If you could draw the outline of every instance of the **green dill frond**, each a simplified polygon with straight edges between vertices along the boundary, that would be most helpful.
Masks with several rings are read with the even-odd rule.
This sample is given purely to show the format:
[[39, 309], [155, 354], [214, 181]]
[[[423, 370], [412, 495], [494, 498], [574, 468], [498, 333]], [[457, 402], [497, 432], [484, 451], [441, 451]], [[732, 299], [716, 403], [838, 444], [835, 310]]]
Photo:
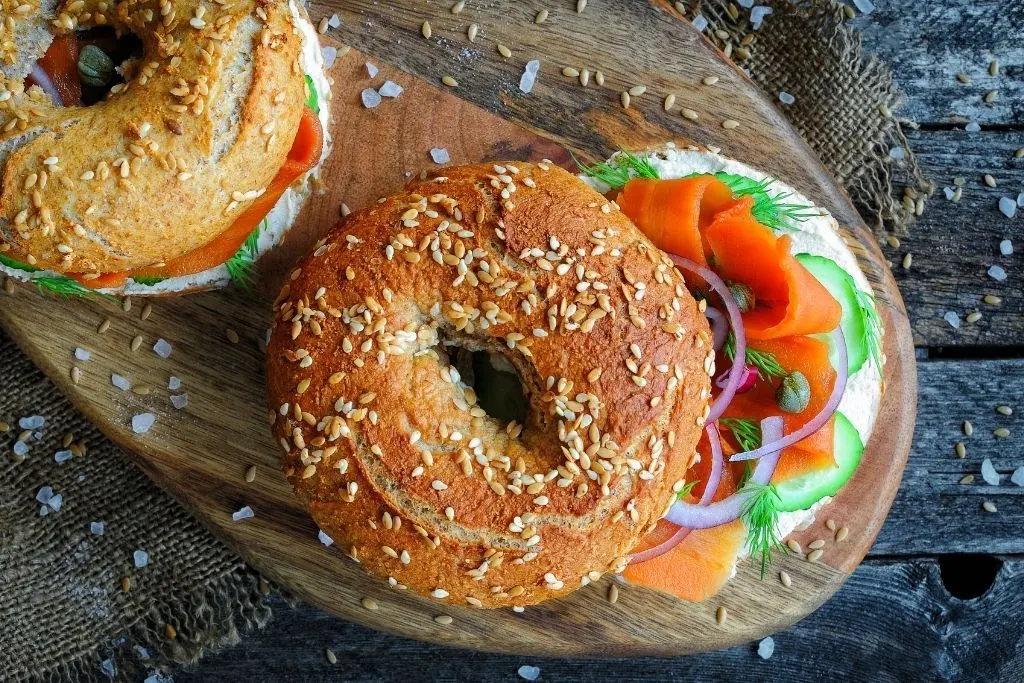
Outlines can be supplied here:
[[236, 254], [225, 263], [231, 282], [236, 286], [245, 291], [251, 291], [253, 283], [253, 276], [252, 271], [258, 255], [258, 242], [260, 234], [266, 225], [266, 218], [250, 234]]
[[306, 74], [305, 78], [307, 98], [306, 99], [306, 104], [314, 113], [318, 115], [320, 114], [319, 95], [314, 82], [310, 75]]
[[819, 214], [813, 207], [802, 204], [784, 202], [791, 195], [787, 193], [772, 194], [769, 190], [776, 179], [768, 178], [759, 181], [742, 175], [719, 172], [714, 176], [728, 186], [736, 196], [751, 195], [754, 199], [753, 216], [758, 222], [775, 231], [790, 231], [794, 229], [793, 223], [801, 222]]
[[676, 495], [677, 500], [681, 500], [687, 496], [692, 492], [696, 485], [700, 483], [700, 480], [694, 480], [686, 483]]
[[37, 277], [29, 281], [36, 286], [41, 293], [54, 295], [65, 299], [72, 298], [78, 298], [89, 299], [98, 297], [102, 298], [113, 299], [110, 295], [105, 295], [83, 285], [77, 281], [67, 277], [53, 276], [55, 277]]
[[575, 156], [571, 155], [578, 168], [586, 175], [602, 182], [612, 189], [620, 189], [630, 180], [635, 177], [653, 179], [659, 179], [658, 172], [649, 161], [646, 155], [638, 156], [621, 149], [612, 159], [589, 166], [579, 161]]
[[[745, 362], [757, 368], [759, 376], [762, 380], [769, 380], [787, 375], [787, 372], [772, 353], [747, 347], [745, 351]], [[735, 335], [730, 331], [723, 346], [724, 353], [730, 360], [735, 357]]]
[[877, 311], [875, 299], [873, 295], [854, 287], [858, 303], [860, 307], [865, 324], [864, 329], [864, 340], [869, 350], [870, 355], [876, 367], [881, 371], [881, 365], [883, 324]]
[[720, 418], [719, 423], [730, 431], [738, 444], [745, 451], [749, 451], [754, 450], [760, 447], [762, 438], [760, 424], [754, 420], [742, 418]]
[[12, 269], [30, 273], [39, 272], [40, 269], [16, 260], [3, 254], [0, 254], [0, 264]]
[[741, 491], [747, 492], [747, 498], [742, 504], [741, 515], [748, 530], [748, 542], [752, 561], [760, 553], [760, 568], [762, 580], [772, 560], [772, 553], [776, 550], [786, 553], [786, 549], [778, 535], [778, 521], [779, 511], [778, 506], [781, 500], [776, 488], [773, 484], [762, 485], [748, 482]]
[[131, 276], [134, 283], [145, 286], [153, 286], [165, 280], [166, 278], [155, 276]]

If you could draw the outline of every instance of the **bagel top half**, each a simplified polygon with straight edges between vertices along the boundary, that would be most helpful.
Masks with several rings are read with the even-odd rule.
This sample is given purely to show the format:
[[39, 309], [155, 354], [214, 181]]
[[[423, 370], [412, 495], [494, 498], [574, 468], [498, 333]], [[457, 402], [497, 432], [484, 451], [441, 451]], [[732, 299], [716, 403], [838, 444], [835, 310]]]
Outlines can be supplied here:
[[[707, 322], [672, 264], [613, 204], [569, 173], [550, 164], [509, 163], [446, 168], [349, 217], [297, 266], [277, 302], [268, 353], [268, 385], [273, 429], [284, 450], [283, 469], [320, 527], [368, 569], [388, 579], [390, 584], [458, 604], [489, 607], [526, 605], [564, 594], [626, 564], [629, 549], [665, 512], [691, 463], [707, 410], [714, 359]], [[486, 413], [448, 358], [454, 346], [503, 356], [518, 372], [529, 407], [525, 424], [505, 423]]]
[[[0, 20], [0, 248], [12, 257], [40, 268], [87, 277], [160, 264], [207, 244], [224, 232], [275, 177], [291, 147], [304, 105], [304, 78], [299, 62], [302, 38], [287, 0], [224, 3], [87, 0], [56, 3], [43, 0]], [[105, 100], [91, 107], [56, 107], [39, 88], [24, 89], [25, 77], [57, 33], [103, 25], [138, 36], [145, 54], [125, 67], [125, 83], [115, 86]]]

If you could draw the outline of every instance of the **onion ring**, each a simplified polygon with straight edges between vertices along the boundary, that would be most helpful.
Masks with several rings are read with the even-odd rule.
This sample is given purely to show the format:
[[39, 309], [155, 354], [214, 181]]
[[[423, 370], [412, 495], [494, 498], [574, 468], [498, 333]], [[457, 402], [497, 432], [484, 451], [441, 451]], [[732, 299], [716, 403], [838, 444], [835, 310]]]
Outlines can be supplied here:
[[52, 100], [55, 106], [61, 107], [66, 106], [57, 88], [47, 73], [36, 62], [32, 67], [30, 75], [35, 84], [39, 86]]
[[713, 337], [713, 347], [717, 352], [721, 349], [725, 341], [728, 331], [728, 324], [724, 315], [716, 308], [708, 306], [704, 312], [705, 317], [711, 321], [711, 325]]

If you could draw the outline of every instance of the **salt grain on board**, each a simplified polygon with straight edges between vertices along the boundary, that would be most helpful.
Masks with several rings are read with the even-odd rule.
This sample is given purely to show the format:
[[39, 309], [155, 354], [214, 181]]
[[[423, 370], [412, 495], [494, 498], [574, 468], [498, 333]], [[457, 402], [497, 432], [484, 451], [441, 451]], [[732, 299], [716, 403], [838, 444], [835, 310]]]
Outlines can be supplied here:
[[114, 664], [110, 658], [101, 662], [100, 667], [101, 671], [108, 677], [112, 679], [116, 676], [116, 669]]
[[397, 98], [404, 90], [401, 86], [391, 80], [387, 80], [380, 88], [378, 92], [382, 97]]
[[21, 418], [18, 423], [20, 428], [24, 430], [32, 430], [42, 428], [45, 424], [45, 417], [38, 415]]
[[324, 61], [324, 65], [326, 69], [332, 68], [338, 56], [338, 49], [332, 46], [326, 46], [322, 48], [322, 54]]
[[46, 504], [52, 511], [57, 512], [61, 511], [63, 499], [63, 494], [57, 493], [52, 496], [47, 502]]
[[999, 486], [1001, 477], [995, 469], [990, 459], [989, 458], [985, 458], [982, 463], [981, 468], [982, 479], [988, 484], [994, 486]]
[[156, 355], [164, 359], [169, 358], [173, 350], [172, 344], [161, 338], [154, 343], [153, 350]]
[[170, 401], [172, 405], [175, 409], [181, 410], [185, 408], [188, 404], [188, 394], [181, 394], [179, 395], [170, 395]]
[[752, 27], [755, 31], [760, 29], [764, 18], [773, 13], [773, 9], [765, 6], [753, 6], [750, 11], [750, 20]]
[[1020, 192], [1022, 193], [1019, 193], [1016, 199], [1016, 204], [1017, 202], [1018, 207], [1024, 208], [1024, 192]]
[[97, 536], [103, 536], [105, 532], [105, 524], [101, 522], [94, 521], [90, 523], [90, 534]]
[[147, 566], [149, 562], [149, 555], [146, 551], [142, 550], [136, 550], [133, 554], [134, 566], [137, 568], [142, 568]]
[[365, 66], [367, 73], [370, 78], [375, 78], [379, 72], [378, 67], [372, 63], [366, 61]]
[[1005, 239], [1000, 242], [999, 246], [1000, 254], [1004, 256], [1009, 256], [1013, 254], [1013, 242], [1009, 239]]
[[775, 643], [773, 638], [769, 636], [759, 642], [757, 652], [760, 657], [765, 660], [769, 659], [773, 655], [775, 647]]
[[517, 673], [523, 679], [529, 681], [535, 681], [539, 678], [541, 671], [539, 667], [527, 665], [519, 666]]
[[793, 104], [795, 101], [795, 97], [789, 93], [785, 91], [781, 91], [778, 96], [779, 100], [784, 104], [789, 105]]
[[251, 518], [255, 516], [253, 509], [249, 506], [244, 506], [232, 514], [232, 520], [236, 522]]
[[37, 493], [35, 500], [40, 503], [45, 505], [54, 496], [54, 492], [51, 486], [42, 486]]
[[531, 60], [526, 65], [520, 80], [519, 87], [522, 92], [528, 94], [531, 92], [535, 84], [540, 65], [539, 60]]
[[30, 450], [28, 444], [22, 441], [16, 441], [12, 447], [13, 451], [16, 456], [24, 456], [28, 454]]
[[70, 460], [73, 458], [73, 453], [69, 450], [61, 450], [56, 452], [54, 458], [56, 463], [61, 464]]
[[1011, 476], [1010, 481], [1017, 486], [1024, 487], [1024, 466], [1023, 466], [1016, 469]]
[[981, 130], [980, 124], [976, 122], [970, 122], [965, 126], [964, 130], [969, 133], [975, 133]]
[[319, 530], [318, 535], [318, 539], [326, 548], [334, 544], [334, 542], [332, 538], [322, 530]]
[[168, 389], [172, 391], [176, 391], [180, 389], [182, 385], [181, 380], [175, 376], [171, 376], [168, 383]]
[[987, 273], [990, 277], [998, 281], [1005, 281], [1007, 277], [1006, 271], [1001, 266], [993, 265], [988, 269]]
[[739, 6], [745, 9], [749, 9], [753, 7], [755, 0], [738, 0]]
[[132, 429], [135, 434], [144, 434], [148, 432], [155, 422], [155, 415], [148, 413], [144, 413], [133, 416], [131, 425]]
[[893, 159], [900, 160], [905, 158], [905, 148], [898, 146], [889, 149], [889, 157]]
[[82, 361], [86, 361], [90, 360], [91, 354], [88, 350], [79, 347], [74, 350], [74, 356], [77, 360]]
[[332, 28], [336, 28], [340, 27], [342, 23], [341, 19], [338, 14], [332, 14], [328, 21], [328, 26]]
[[1018, 207], [1016, 201], [1009, 197], [1000, 197], [998, 204], [999, 211], [1008, 218], [1014, 218]]
[[701, 14], [696, 14], [691, 23], [694, 28], [701, 32], [708, 28], [708, 22], [706, 18]]
[[960, 317], [956, 312], [948, 311], [944, 314], [943, 318], [949, 325], [955, 329], [960, 329]]
[[450, 155], [447, 149], [435, 147], [430, 150], [430, 155], [434, 163], [439, 164], [445, 164], [450, 162]]
[[120, 375], [116, 374], [111, 374], [111, 381], [112, 385], [119, 389], [123, 391], [127, 391], [131, 389], [131, 385], [130, 381], [126, 378]]
[[370, 109], [377, 107], [381, 103], [382, 99], [380, 94], [372, 88], [366, 88], [361, 93], [361, 100], [364, 107]]
[[852, 0], [855, 7], [864, 14], [870, 14], [874, 10], [874, 6], [871, 0]]

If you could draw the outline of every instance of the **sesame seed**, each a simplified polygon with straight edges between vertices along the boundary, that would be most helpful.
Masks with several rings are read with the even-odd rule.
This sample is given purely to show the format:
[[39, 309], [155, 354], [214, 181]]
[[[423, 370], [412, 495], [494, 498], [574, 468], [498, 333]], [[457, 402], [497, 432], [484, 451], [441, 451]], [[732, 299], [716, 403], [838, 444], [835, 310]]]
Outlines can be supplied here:
[[715, 76], [707, 76], [702, 79], [702, 83], [707, 86], [714, 85], [719, 82], [719, 77]]
[[465, 0], [460, 0], [450, 7], [450, 12], [453, 14], [458, 14], [462, 12], [465, 6]]
[[798, 554], [802, 553], [802, 549], [799, 543], [794, 539], [789, 539], [785, 542], [790, 551]]
[[822, 557], [823, 553], [823, 549], [816, 549], [807, 554], [806, 559], [809, 562], [816, 562]]
[[740, 125], [738, 121], [730, 119], [727, 119], [722, 122], [722, 127], [729, 130], [737, 128]]
[[500, 55], [506, 59], [511, 57], [512, 53], [509, 48], [502, 44], [497, 44], [497, 50]]
[[1000, 438], [1008, 438], [1010, 435], [1010, 429], [1003, 427], [999, 427], [1001, 428], [994, 429], [992, 433], [995, 437]]
[[631, 97], [639, 97], [646, 93], [647, 88], [643, 85], [635, 85], [628, 90]]
[[373, 599], [369, 597], [364, 597], [361, 601], [361, 605], [368, 610], [374, 611], [379, 609], [379, 604]]
[[693, 121], [697, 121], [699, 117], [699, 113], [694, 110], [689, 108], [683, 108], [681, 111], [681, 115], [689, 120]]
[[676, 100], [676, 96], [674, 94], [670, 94], [665, 97], [663, 104], [664, 111], [669, 111], [674, 105]]
[[614, 583], [609, 585], [606, 597], [609, 602], [613, 604], [617, 602], [619, 595], [619, 590], [618, 586]]
[[982, 505], [983, 510], [989, 513], [995, 513], [998, 511], [996, 506], [994, 502], [990, 501], [984, 501]]
[[233, 344], [239, 343], [240, 339], [239, 335], [234, 329], [230, 328], [226, 328], [225, 333], [228, 340]]
[[445, 74], [441, 80], [443, 84], [449, 87], [456, 87], [459, 85], [456, 79], [450, 75]]
[[562, 69], [562, 75], [568, 77], [573, 78], [577, 78], [580, 74], [579, 70], [572, 67], [567, 66]]
[[620, 101], [622, 108], [628, 109], [630, 105], [631, 97], [627, 91], [620, 92]]
[[256, 479], [257, 469], [256, 465], [251, 465], [247, 470], [245, 474], [245, 482], [251, 483]]
[[781, 583], [786, 587], [791, 587], [792, 583], [792, 580], [790, 576], [785, 570], [779, 572], [779, 578]]
[[724, 624], [727, 618], [728, 614], [727, 608], [724, 605], [717, 608], [715, 618], [718, 625]]
[[536, 14], [534, 22], [536, 24], [540, 24], [544, 23], [547, 19], [549, 15], [549, 11], [546, 9], [542, 9]]
[[912, 264], [912, 254], [908, 252], [904, 257], [902, 261], [902, 267], [905, 269], [910, 269]]
[[1001, 297], [992, 294], [988, 294], [983, 297], [984, 304], [992, 305], [999, 305], [1002, 301]]
[[983, 317], [981, 313], [977, 311], [975, 311], [968, 314], [965, 319], [967, 323], [974, 323], [979, 321]]
[[470, 42], [475, 42], [476, 38], [478, 34], [479, 28], [478, 24], [474, 23], [469, 25], [467, 29], [467, 37]]
[[837, 543], [842, 542], [849, 536], [849, 531], [848, 527], [843, 526], [837, 531], [835, 535], [835, 540]]
[[964, 485], [969, 485], [975, 481], [975, 476], [972, 474], [968, 474], [959, 479], [959, 484]]
[[825, 547], [825, 541], [821, 539], [818, 539], [808, 544], [809, 549], [816, 550]]
[[99, 325], [97, 328], [97, 333], [102, 334], [106, 332], [110, 329], [111, 323], [112, 325], [110, 318], [105, 318]]
[[328, 662], [333, 665], [337, 663], [338, 660], [336, 654], [329, 648], [325, 648], [325, 656]]
[[1010, 416], [1013, 414], [1013, 410], [1010, 406], [1006, 405], [998, 405], [995, 410], [998, 414], [1006, 416]]
[[990, 174], [987, 173], [983, 175], [983, 180], [984, 184], [991, 188], [997, 188], [998, 184], [995, 178]]
[[965, 420], [962, 425], [962, 429], [963, 433], [967, 436], [971, 436], [974, 430], [972, 422], [968, 420]]
[[966, 458], [966, 448], [964, 444], [960, 442], [955, 444], [955, 452], [957, 457], [961, 459]]
[[453, 618], [449, 615], [443, 615], [437, 615], [432, 619], [438, 624], [447, 626], [453, 624]]
[[421, 33], [424, 38], [430, 39], [432, 35], [432, 29], [429, 21], [424, 21], [421, 27]]

